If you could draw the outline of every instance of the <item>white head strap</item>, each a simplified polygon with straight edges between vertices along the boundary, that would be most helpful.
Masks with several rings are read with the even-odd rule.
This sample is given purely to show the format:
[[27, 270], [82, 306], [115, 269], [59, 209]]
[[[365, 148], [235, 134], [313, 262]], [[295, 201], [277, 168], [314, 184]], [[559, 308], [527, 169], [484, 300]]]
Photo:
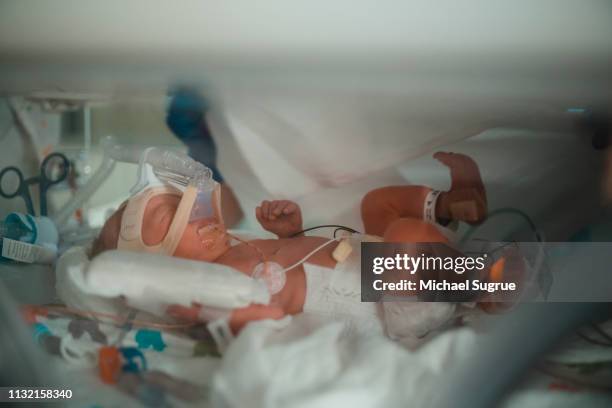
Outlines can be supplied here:
[[[187, 225], [189, 221], [191, 211], [197, 196], [197, 189], [192, 186], [188, 186], [183, 193], [174, 187], [166, 186], [159, 186], [146, 189], [129, 200], [122, 217], [120, 232], [116, 248], [134, 251], [153, 253], [160, 253], [168, 255], [173, 255]], [[151, 199], [156, 195], [168, 194], [182, 196], [178, 207], [169, 229], [165, 237], [159, 244], [150, 246], [145, 244], [142, 239], [142, 228], [146, 207]]]

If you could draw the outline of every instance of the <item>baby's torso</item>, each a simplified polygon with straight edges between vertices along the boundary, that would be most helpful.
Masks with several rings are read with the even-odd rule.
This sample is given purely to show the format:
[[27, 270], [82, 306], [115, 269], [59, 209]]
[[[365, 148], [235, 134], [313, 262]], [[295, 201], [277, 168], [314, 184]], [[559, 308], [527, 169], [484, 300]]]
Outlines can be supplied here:
[[336, 321], [343, 323], [343, 334], [350, 334], [354, 332], [359, 332], [363, 334], [376, 334], [382, 332], [382, 324], [379, 307], [375, 302], [361, 302], [361, 242], [364, 236], [354, 235], [344, 243], [350, 246], [351, 250], [347, 257], [332, 268], [308, 263], [304, 266], [305, 272], [307, 291], [303, 309], [303, 313], [323, 322], [328, 321]]
[[[285, 286], [272, 300], [281, 305], [287, 314], [303, 313], [318, 322], [338, 321], [344, 324], [345, 333], [357, 332], [373, 334], [384, 331], [395, 339], [417, 340], [453, 318], [456, 309], [454, 304], [438, 303], [399, 302], [383, 303], [399, 310], [390, 310], [375, 303], [361, 302], [360, 256], [362, 236], [355, 235], [348, 240], [352, 249], [347, 259], [339, 263], [333, 259], [332, 254], [338, 244], [331, 243], [315, 253], [303, 264], [287, 272]], [[217, 261], [232, 267], [250, 276], [258, 264], [262, 262], [262, 255], [268, 262], [275, 262], [286, 268], [301, 260], [312, 251], [330, 239], [320, 237], [300, 237], [288, 239], [255, 240], [235, 246]], [[399, 323], [392, 321], [397, 316]]]
[[[279, 263], [284, 269], [300, 261], [307, 255], [321, 245], [329, 241], [329, 238], [315, 237], [298, 237], [285, 239], [252, 240], [247, 244], [242, 243], [234, 246], [216, 262], [230, 266], [250, 276], [258, 264], [264, 261]], [[303, 264], [292, 269], [286, 273], [286, 282], [284, 288], [275, 296], [274, 300], [282, 305], [287, 313], [292, 314], [301, 312], [306, 298], [306, 279]], [[336, 262], [332, 256], [333, 249], [338, 245], [334, 242], [315, 252], [306, 262], [328, 268], [335, 268]]]
[[[342, 321], [347, 331], [378, 332], [381, 326], [375, 303], [361, 303], [360, 272], [360, 239], [351, 239], [352, 252], [344, 262], [337, 264], [331, 255], [338, 244], [331, 243], [309, 257], [305, 263], [287, 272], [285, 288], [274, 299], [282, 305], [287, 313], [292, 314], [303, 312], [316, 320], [327, 321]], [[300, 237], [296, 238], [272, 240], [255, 240], [245, 244], [236, 245], [218, 261], [233, 267], [250, 276], [264, 256], [266, 261], [275, 262], [286, 268], [300, 261], [318, 247], [329, 241], [329, 238], [315, 237]]]
[[[329, 238], [317, 237], [295, 237], [297, 238], [277, 239], [270, 239], [254, 240], [236, 245], [217, 260], [217, 262], [230, 266], [250, 276], [256, 264], [264, 261], [275, 262], [286, 268], [299, 261], [319, 246], [329, 241]], [[333, 268], [336, 263], [331, 255], [337, 244], [333, 242], [321, 249], [308, 258], [308, 262], [310, 263]]]

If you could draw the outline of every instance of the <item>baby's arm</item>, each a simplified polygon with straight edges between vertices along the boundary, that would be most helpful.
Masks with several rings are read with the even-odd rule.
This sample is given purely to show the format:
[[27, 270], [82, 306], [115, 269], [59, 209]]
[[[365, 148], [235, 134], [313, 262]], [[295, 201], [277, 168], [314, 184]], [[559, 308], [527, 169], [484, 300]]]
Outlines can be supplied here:
[[275, 234], [280, 238], [287, 238], [295, 236], [301, 232], [303, 228], [301, 212], [300, 208], [295, 202], [287, 200], [281, 200], [269, 201], [265, 200], [256, 209], [256, 217], [262, 227], [266, 230]]
[[[286, 315], [283, 309], [279, 306], [252, 304], [245, 307], [232, 310], [229, 321], [229, 326], [234, 334], [239, 333], [246, 324], [252, 321], [270, 319], [278, 320], [282, 318]], [[174, 318], [182, 321], [195, 323], [202, 322], [201, 311], [201, 305], [195, 304], [191, 307], [186, 307], [178, 305], [172, 305], [168, 307], [167, 314]]]

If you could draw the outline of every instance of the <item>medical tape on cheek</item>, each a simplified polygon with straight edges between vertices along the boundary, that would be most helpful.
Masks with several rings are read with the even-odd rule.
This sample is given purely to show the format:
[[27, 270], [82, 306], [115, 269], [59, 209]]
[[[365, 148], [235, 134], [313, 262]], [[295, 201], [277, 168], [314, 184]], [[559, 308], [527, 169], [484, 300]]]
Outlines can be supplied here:
[[225, 234], [223, 226], [219, 224], [212, 224], [203, 227], [197, 230], [198, 236], [199, 234], [201, 244], [204, 249], [211, 249], [221, 241], [226, 242], [227, 240], [227, 235]]

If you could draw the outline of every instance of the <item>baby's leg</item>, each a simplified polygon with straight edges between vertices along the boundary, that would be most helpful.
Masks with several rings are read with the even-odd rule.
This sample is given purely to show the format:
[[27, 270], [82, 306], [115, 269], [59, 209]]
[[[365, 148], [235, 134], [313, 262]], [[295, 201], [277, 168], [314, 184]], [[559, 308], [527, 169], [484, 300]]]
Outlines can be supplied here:
[[430, 190], [429, 188], [422, 186], [409, 186], [389, 186], [373, 190], [367, 193], [364, 197], [361, 204], [361, 213], [366, 233], [379, 236], [383, 236], [388, 227], [393, 223], [401, 219], [407, 219], [422, 220], [423, 208], [426, 197]]
[[[472, 223], [482, 221], [486, 215], [486, 192], [476, 163], [470, 157], [460, 154], [438, 152], [433, 156], [450, 168], [452, 182], [450, 191], [441, 193], [436, 204], [435, 213], [437, 219], [441, 221], [450, 220], [459, 220]], [[364, 196], [361, 205], [361, 213], [366, 233], [376, 235], [383, 236], [388, 228], [398, 220], [409, 218], [416, 220], [422, 220], [426, 198], [431, 189], [424, 186], [391, 186], [372, 190]]]
[[396, 220], [389, 224], [389, 225], [382, 235], [385, 242], [406, 243], [441, 243], [448, 244], [449, 242], [447, 238], [435, 225], [416, 218], [402, 218]]

